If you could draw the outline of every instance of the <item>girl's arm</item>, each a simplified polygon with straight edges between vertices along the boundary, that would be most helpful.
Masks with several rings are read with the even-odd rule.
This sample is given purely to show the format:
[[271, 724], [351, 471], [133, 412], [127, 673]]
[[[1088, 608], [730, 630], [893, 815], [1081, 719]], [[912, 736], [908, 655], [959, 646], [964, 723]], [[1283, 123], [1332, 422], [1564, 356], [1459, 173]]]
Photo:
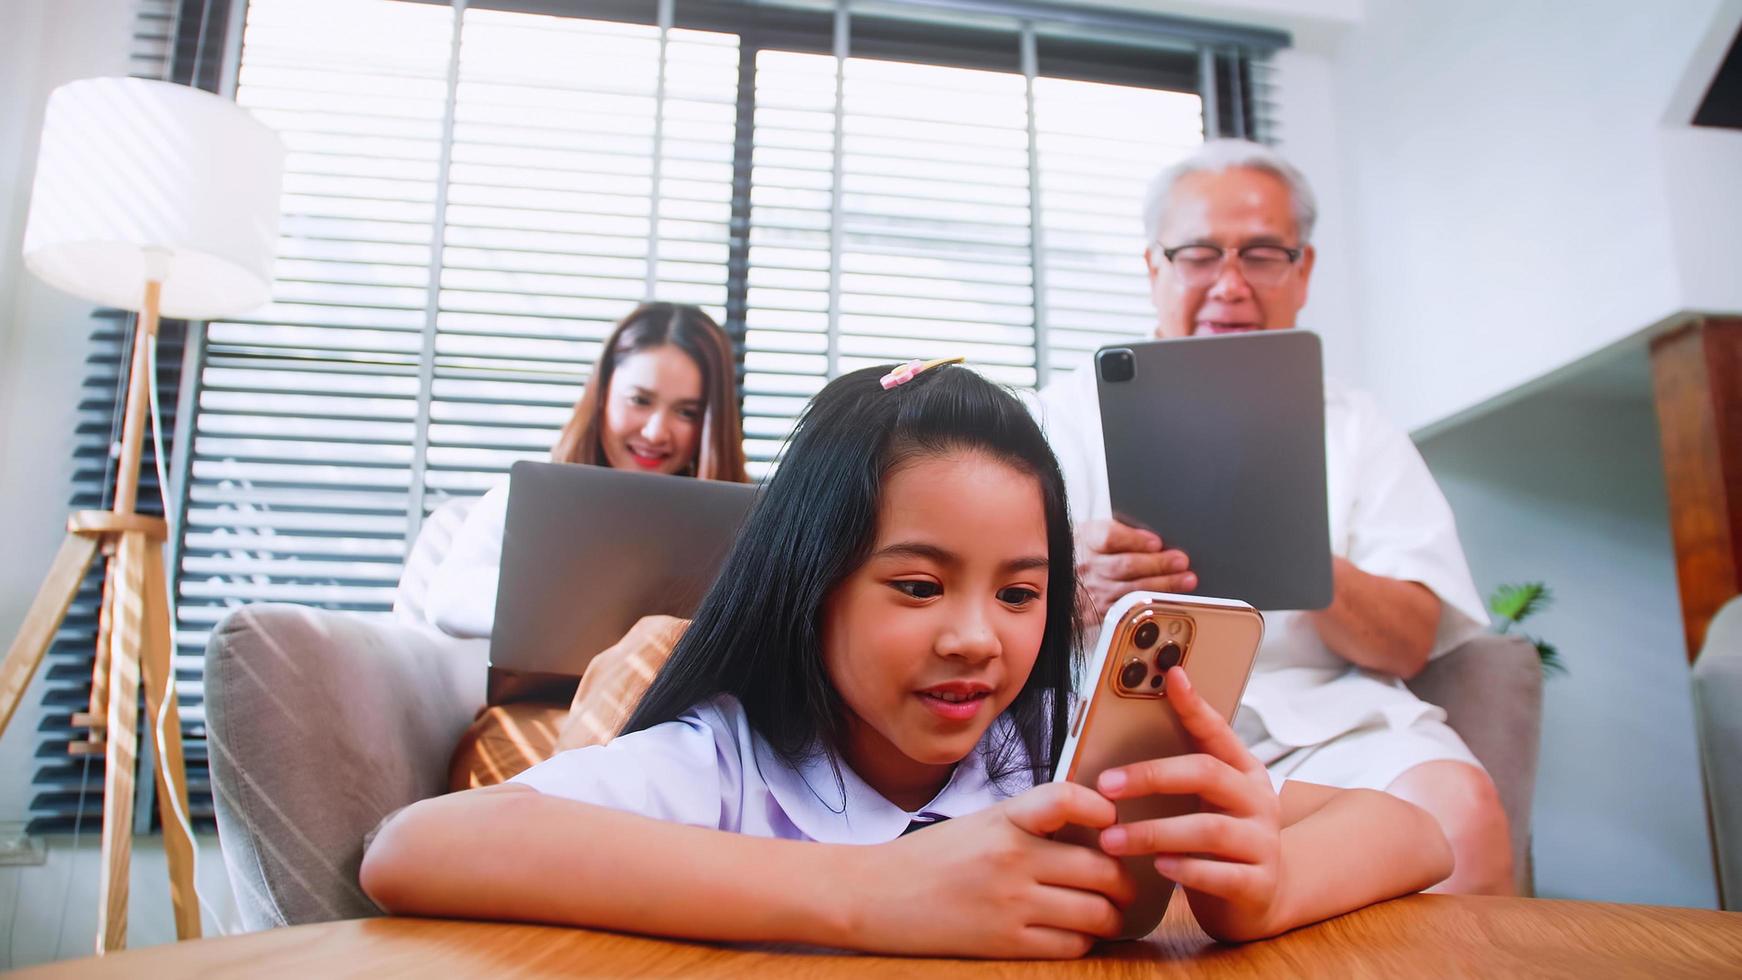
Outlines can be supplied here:
[[1199, 795], [1205, 806], [1199, 813], [1117, 826], [1102, 832], [1101, 845], [1109, 854], [1155, 854], [1156, 869], [1185, 888], [1197, 920], [1212, 936], [1229, 942], [1263, 938], [1436, 884], [1452, 872], [1452, 852], [1436, 821], [1424, 811], [1390, 794], [1287, 782], [1279, 799], [1265, 770], [1222, 719], [1192, 689], [1184, 671], [1174, 667], [1166, 679], [1169, 701], [1202, 753], [1135, 764], [1103, 773], [1098, 788], [1112, 800], [1159, 793]]
[[426, 800], [403, 811], [385, 826], [364, 857], [360, 880], [368, 895], [390, 913], [559, 923], [717, 941], [793, 942], [896, 953], [985, 956], [1075, 956], [1118, 929], [1117, 902], [1128, 901], [1132, 890], [1117, 861], [1089, 849], [1044, 838], [1067, 821], [1105, 827], [1114, 820], [1113, 805], [1083, 786], [1045, 785], [978, 814], [946, 822], [880, 846], [832, 845], [761, 838], [673, 823], [547, 795], [510, 783]]
[[849, 934], [850, 914], [838, 883], [850, 858], [845, 849], [728, 835], [547, 795], [524, 785], [505, 784], [424, 800], [402, 812], [385, 826], [365, 855], [359, 878], [365, 891], [389, 913], [482, 919], [505, 919], [603, 927], [691, 938], [736, 941], [793, 941], [837, 944]]
[[1436, 820], [1424, 810], [1390, 794], [1373, 790], [1349, 790], [1291, 781], [1284, 784], [1281, 794], [1282, 826], [1277, 916], [1271, 934], [1315, 922], [1400, 895], [1421, 891], [1447, 878], [1453, 870], [1453, 853]]

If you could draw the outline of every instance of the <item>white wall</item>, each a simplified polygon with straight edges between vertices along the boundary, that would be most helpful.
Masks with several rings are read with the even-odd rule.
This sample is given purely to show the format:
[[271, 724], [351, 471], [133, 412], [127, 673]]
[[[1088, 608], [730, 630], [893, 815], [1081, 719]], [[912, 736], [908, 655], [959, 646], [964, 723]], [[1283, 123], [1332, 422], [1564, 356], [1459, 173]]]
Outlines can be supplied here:
[[[49, 92], [63, 82], [82, 77], [126, 73], [131, 31], [131, 4], [126, 0], [6, 0], [6, 30], [0, 33], [0, 510], [5, 560], [0, 562], [0, 635], [11, 640], [63, 536], [73, 469], [69, 453], [86, 353], [92, 305], [51, 289], [23, 269], [20, 252], [43, 109]], [[43, 674], [41, 670], [0, 741], [0, 787], [27, 787], [32, 768]], [[0, 794], [0, 822], [25, 818], [27, 794]]]
[[1742, 24], [1742, 0], [1730, 0], [1719, 8], [1703, 43], [1690, 55], [1688, 69], [1663, 115], [1667, 124], [1658, 134], [1671, 226], [1685, 308], [1696, 312], [1742, 313], [1742, 212], [1742, 131], [1675, 125], [1695, 114]]
[[1545, 684], [1542, 752], [1534, 811], [1534, 855], [1538, 891], [1546, 896], [1715, 908], [1715, 895], [1663, 476], [1645, 352], [1637, 348], [1601, 372], [1600, 384], [1562, 385], [1424, 441], [1422, 451], [1452, 505], [1478, 586], [1486, 596], [1497, 584], [1545, 580], [1557, 594], [1553, 606], [1524, 627], [1556, 644], [1569, 671]]
[[1659, 5], [1603, 0], [1568, 6], [1484, 0], [1455, 4], [1368, 0], [1362, 22], [1338, 44], [1335, 99], [1356, 254], [1361, 377], [1402, 424], [1435, 432], [1422, 448], [1454, 507], [1479, 585], [1544, 578], [1562, 597], [1539, 628], [1561, 647], [1572, 673], [1548, 684], [1535, 827], [1537, 882], [1545, 895], [1711, 907], [1715, 899], [1660, 458], [1642, 333], [1684, 311], [1742, 312], [1742, 134], [1693, 129], [1684, 124], [1742, 17], [1737, 0], [1679, 0]]
[[1684, 125], [1742, 19], [1742, 0], [1593, 0], [1573, 5], [1480, 0], [1454, 4], [1391, 0], [1075, 0], [1082, 5], [1153, 11], [1287, 30], [1295, 43], [1276, 57], [1282, 149], [1307, 173], [1321, 199], [1320, 264], [1302, 323], [1324, 335], [1329, 369], [1372, 390], [1400, 423], [1415, 430], [1438, 424], [1685, 311], [1742, 313], [1742, 135]]
[[[1742, 306], [1735, 269], [1742, 266], [1742, 141], [1726, 136], [1691, 139], [1663, 121], [1709, 37], [1733, 35], [1742, 7], [1736, 0], [1679, 0], [1662, 4], [1599, 0], [1574, 5], [1482, 0], [1453, 4], [1367, 0], [1360, 25], [1344, 35], [1337, 53], [1337, 110], [1362, 282], [1361, 351], [1365, 381], [1401, 422], [1415, 428], [1443, 419], [1652, 325], [1698, 300]], [[1683, 261], [1716, 261], [1717, 272], [1684, 278]]]
[[[20, 252], [44, 104], [54, 86], [78, 78], [127, 72], [133, 7], [131, 0], [0, 0], [0, 234], [0, 516], [0, 636], [10, 643], [63, 535], [73, 472], [69, 451], [87, 350], [91, 305], [46, 287], [23, 268]], [[0, 927], [9, 944], [0, 952], [0, 970], [94, 951], [99, 828], [91, 826], [75, 847], [70, 837], [48, 838], [44, 865], [0, 868]], [[39, 672], [0, 741], [0, 823], [26, 821], [41, 705], [43, 670]], [[168, 941], [175, 937], [162, 848], [157, 837], [135, 840], [129, 944], [135, 946]], [[228, 886], [214, 840], [203, 839], [199, 881], [203, 894], [228, 916]]]
[[1742, 314], [1742, 200], [1742, 131], [1684, 128], [1659, 134], [1669, 206], [1671, 237], [1676, 254], [1683, 308], [1698, 312]]
[[1328, 53], [1298, 46], [1277, 53], [1273, 60], [1276, 77], [1277, 146], [1305, 174], [1314, 191], [1320, 213], [1313, 236], [1316, 260], [1307, 303], [1299, 324], [1318, 333], [1323, 340], [1326, 371], [1350, 384], [1362, 380], [1361, 284], [1357, 278], [1359, 250], [1343, 177], [1341, 130], [1334, 108], [1335, 65]]

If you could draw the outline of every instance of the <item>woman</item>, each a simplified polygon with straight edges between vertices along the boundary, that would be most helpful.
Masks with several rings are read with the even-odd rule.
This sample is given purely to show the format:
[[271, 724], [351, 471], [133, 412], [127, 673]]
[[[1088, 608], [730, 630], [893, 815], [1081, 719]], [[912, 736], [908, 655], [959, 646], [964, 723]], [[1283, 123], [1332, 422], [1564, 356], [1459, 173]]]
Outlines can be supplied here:
[[[552, 461], [747, 483], [733, 359], [729, 341], [719, 326], [699, 308], [687, 304], [647, 303], [620, 321], [605, 341], [593, 373], [552, 451]], [[492, 630], [509, 488], [504, 483], [487, 493], [473, 506], [446, 559], [433, 575], [425, 612], [429, 621], [444, 632], [461, 637], [488, 637]]]

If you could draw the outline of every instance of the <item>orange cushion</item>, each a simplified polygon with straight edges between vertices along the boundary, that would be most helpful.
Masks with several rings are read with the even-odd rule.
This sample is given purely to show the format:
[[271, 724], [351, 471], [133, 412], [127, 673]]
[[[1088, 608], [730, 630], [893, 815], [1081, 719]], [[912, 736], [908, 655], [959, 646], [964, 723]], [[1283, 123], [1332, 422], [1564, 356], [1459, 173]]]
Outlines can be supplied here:
[[514, 703], [485, 708], [463, 735], [451, 758], [448, 790], [456, 791], [501, 783], [555, 754], [558, 732], [569, 711], [566, 706], [540, 703]]
[[456, 791], [501, 783], [560, 751], [606, 743], [621, 729], [689, 623], [665, 615], [642, 618], [619, 642], [592, 659], [569, 707], [545, 703], [516, 703], [484, 708], [463, 736], [450, 761], [449, 791]]
[[580, 682], [566, 720], [559, 730], [558, 749], [565, 750], [606, 743], [621, 730], [687, 627], [689, 621], [663, 615], [641, 618], [622, 639], [592, 660]]

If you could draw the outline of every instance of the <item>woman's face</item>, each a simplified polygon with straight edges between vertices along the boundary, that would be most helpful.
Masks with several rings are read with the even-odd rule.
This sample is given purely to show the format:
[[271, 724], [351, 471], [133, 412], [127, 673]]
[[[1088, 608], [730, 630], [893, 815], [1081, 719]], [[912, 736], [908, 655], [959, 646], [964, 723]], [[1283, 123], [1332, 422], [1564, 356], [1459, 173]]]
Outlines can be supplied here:
[[612, 468], [669, 474], [682, 473], [696, 461], [702, 430], [704, 406], [703, 376], [697, 364], [680, 348], [669, 344], [625, 354], [617, 363], [606, 396], [600, 440], [607, 462]]

